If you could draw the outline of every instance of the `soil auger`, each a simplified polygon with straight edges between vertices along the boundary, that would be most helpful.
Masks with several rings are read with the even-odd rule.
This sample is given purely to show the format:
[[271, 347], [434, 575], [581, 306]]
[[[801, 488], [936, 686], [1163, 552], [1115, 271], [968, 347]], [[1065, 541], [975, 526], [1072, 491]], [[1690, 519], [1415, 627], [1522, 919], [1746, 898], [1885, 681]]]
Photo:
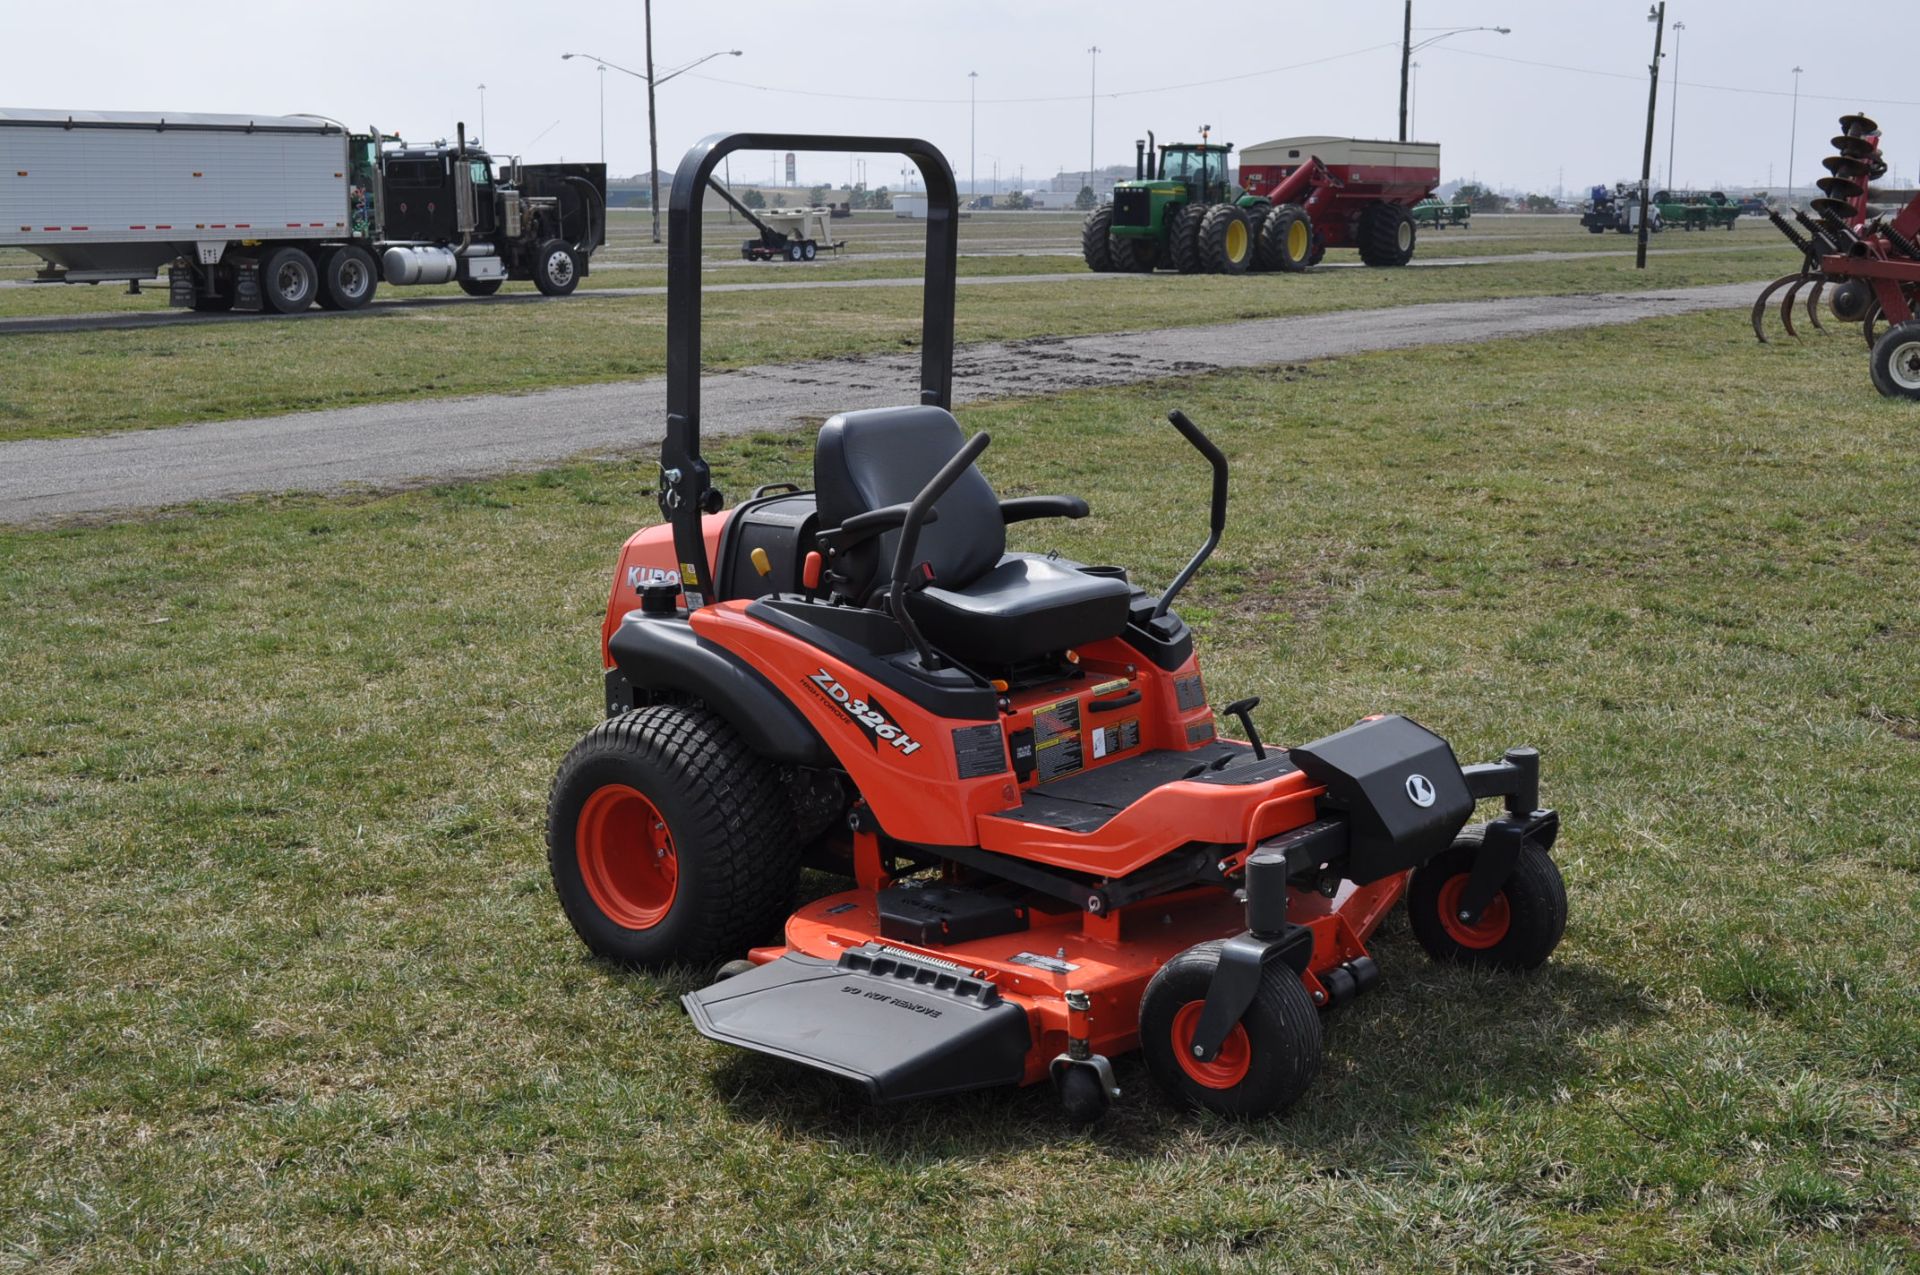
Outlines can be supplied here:
[[[1784, 288], [1778, 309], [1785, 332], [1799, 340], [1793, 317], [1796, 301], [1804, 288], [1807, 318], [1818, 331], [1827, 331], [1818, 310], [1824, 296], [1831, 316], [1844, 323], [1859, 323], [1869, 348], [1872, 379], [1882, 395], [1920, 400], [1920, 248], [1920, 195], [1892, 216], [1869, 217], [1870, 184], [1887, 173], [1877, 123], [1863, 114], [1841, 116], [1840, 134], [1831, 140], [1836, 153], [1822, 161], [1829, 174], [1816, 183], [1822, 194], [1804, 209], [1790, 208], [1791, 219], [1772, 209], [1768, 219], [1804, 255], [1800, 268], [1768, 283], [1754, 302], [1750, 318], [1757, 340], [1767, 343], [1762, 320], [1771, 299]], [[1883, 334], [1876, 331], [1882, 318], [1891, 324]]]

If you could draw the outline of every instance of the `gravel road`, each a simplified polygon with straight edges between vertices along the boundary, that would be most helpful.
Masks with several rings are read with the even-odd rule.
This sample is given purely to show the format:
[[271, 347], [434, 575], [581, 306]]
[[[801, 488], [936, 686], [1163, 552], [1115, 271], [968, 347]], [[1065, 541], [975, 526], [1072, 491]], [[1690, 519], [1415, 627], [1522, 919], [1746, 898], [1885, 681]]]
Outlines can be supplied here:
[[[665, 421], [663, 378], [511, 395], [422, 400], [58, 440], [0, 443], [0, 522], [37, 522], [110, 514], [259, 492], [382, 488], [534, 469], [578, 456], [640, 453], [657, 444]], [[956, 356], [956, 400], [963, 403], [1400, 348], [1491, 340], [1751, 304], [1751, 283], [1653, 292], [1450, 302], [1148, 331], [1028, 340], [963, 347]], [[783, 427], [848, 409], [914, 401], [918, 356], [887, 354], [758, 367], [709, 375], [703, 387], [703, 428], [712, 435]]]

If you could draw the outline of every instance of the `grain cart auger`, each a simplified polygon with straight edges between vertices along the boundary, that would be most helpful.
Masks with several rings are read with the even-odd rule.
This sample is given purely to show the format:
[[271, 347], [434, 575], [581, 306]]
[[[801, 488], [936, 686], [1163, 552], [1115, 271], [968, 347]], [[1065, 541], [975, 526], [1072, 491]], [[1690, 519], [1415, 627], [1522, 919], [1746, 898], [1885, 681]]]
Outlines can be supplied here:
[[[1211, 473], [1210, 493], [1188, 506], [1208, 537], [1172, 579], [1151, 593], [1123, 567], [1009, 549], [1090, 511], [1074, 494], [998, 495], [975, 462], [990, 444], [952, 416], [958, 191], [946, 157], [917, 138], [731, 134], [706, 137], [676, 171], [669, 216], [665, 426], [658, 458], [660, 524], [638, 530], [620, 551], [601, 634], [605, 718], [568, 754], [550, 790], [549, 863], [559, 903], [589, 950], [619, 964], [713, 969], [714, 982], [681, 997], [696, 1030], [717, 1041], [855, 1082], [877, 1101], [926, 1100], [991, 1085], [1052, 1085], [1074, 1121], [1097, 1118], [1142, 1055], [1145, 1077], [1180, 1103], [1235, 1117], [1277, 1112], [1305, 1097], [1322, 1057], [1321, 1015], [1365, 995], [1383, 976], [1366, 944], [1391, 911], [1404, 905], [1412, 938], [1436, 960], [1510, 972], [1538, 967], [1562, 940], [1568, 899], [1551, 854], [1559, 828], [1533, 748], [1463, 766], [1445, 739], [1402, 715], [1377, 715], [1292, 749], [1259, 737], [1250, 696], [1215, 707], [1178, 600], [1224, 540], [1231, 458], [1178, 409], [1166, 418]], [[701, 190], [716, 165], [734, 150], [904, 153], [919, 169], [927, 199], [919, 394], [900, 406], [838, 412], [819, 426], [810, 470], [728, 506], [701, 451]], [[835, 893], [799, 888], [803, 864], [847, 879]], [[1020, 482], [1034, 474], [1016, 437], [998, 473]]]
[[710, 180], [708, 185], [760, 232], [759, 238], [742, 241], [741, 258], [750, 261], [764, 261], [784, 258], [792, 262], [813, 261], [822, 247], [836, 253], [847, 245], [844, 240], [833, 241], [826, 229], [831, 211], [823, 208], [772, 209], [764, 217], [757, 215], [717, 180]]
[[[1822, 161], [1830, 174], [1816, 183], [1823, 194], [1810, 202], [1809, 209], [1790, 208], [1791, 218], [1769, 209], [1769, 220], [1804, 254], [1800, 269], [1768, 283], [1754, 303], [1750, 319], [1757, 338], [1766, 343], [1762, 320], [1773, 294], [1784, 288], [1779, 308], [1785, 331], [1798, 339], [1792, 312], [1801, 289], [1807, 288], [1806, 315], [1815, 327], [1825, 332], [1818, 306], [1825, 294], [1831, 316], [1845, 323], [1859, 323], [1869, 348], [1872, 382], [1883, 395], [1920, 400], [1920, 322], [1915, 319], [1920, 301], [1920, 195], [1891, 217], [1869, 215], [1869, 183], [1885, 175], [1887, 165], [1880, 153], [1880, 128], [1871, 118], [1855, 114], [1840, 118], [1841, 134], [1832, 140], [1837, 153]], [[1892, 325], [1876, 337], [1876, 327], [1883, 317]]]

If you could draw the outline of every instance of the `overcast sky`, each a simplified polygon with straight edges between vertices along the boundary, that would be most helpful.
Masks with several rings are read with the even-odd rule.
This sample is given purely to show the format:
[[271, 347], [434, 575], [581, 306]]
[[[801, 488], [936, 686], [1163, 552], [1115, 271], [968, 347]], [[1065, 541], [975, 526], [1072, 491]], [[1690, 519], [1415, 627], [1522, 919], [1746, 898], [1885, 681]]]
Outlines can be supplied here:
[[[1095, 131], [1099, 164], [1132, 163], [1132, 140], [1151, 127], [1164, 142], [1212, 124], [1215, 139], [1244, 145], [1290, 134], [1395, 135], [1401, 0], [1202, 6], [1141, 2], [841, 0], [779, 4], [750, 0], [655, 0], [655, 53], [659, 73], [715, 50], [740, 47], [659, 89], [660, 157], [667, 170], [697, 137], [727, 128], [920, 134], [946, 150], [964, 186], [969, 172], [969, 71], [978, 71], [976, 163], [983, 186], [997, 158], [1003, 179], [1023, 167], [1028, 184], [1088, 164], [1090, 44], [1099, 44]], [[410, 3], [171, 0], [79, 0], [63, 5], [0, 0], [0, 106], [320, 114], [422, 140], [451, 134], [458, 119], [478, 130], [483, 95], [490, 148], [534, 160], [600, 158], [599, 74], [569, 49], [644, 68], [641, 3], [414, 0]], [[1416, 136], [1442, 143], [1444, 176], [1550, 192], [1638, 175], [1653, 30], [1645, 0], [1415, 0], [1416, 42], [1449, 27], [1508, 25], [1513, 33], [1463, 32], [1416, 54]], [[1667, 19], [1681, 22], [1676, 184], [1735, 187], [1787, 179], [1794, 65], [1803, 67], [1794, 178], [1803, 188], [1817, 176], [1839, 113], [1863, 108], [1886, 128], [1888, 157], [1908, 181], [1920, 162], [1920, 82], [1911, 74], [1920, 14], [1903, 0], [1874, 9], [1802, 0], [1676, 0]], [[639, 79], [606, 74], [605, 157], [617, 175], [646, 169], [645, 89]], [[1663, 66], [1655, 180], [1666, 170], [1673, 57]], [[801, 158], [802, 181], [845, 181], [846, 158]], [[735, 182], [772, 175], [773, 157], [735, 158]], [[875, 157], [866, 170], [871, 184], [898, 184], [898, 161]], [[1806, 35], [1818, 22], [1834, 37], [1815, 47]]]

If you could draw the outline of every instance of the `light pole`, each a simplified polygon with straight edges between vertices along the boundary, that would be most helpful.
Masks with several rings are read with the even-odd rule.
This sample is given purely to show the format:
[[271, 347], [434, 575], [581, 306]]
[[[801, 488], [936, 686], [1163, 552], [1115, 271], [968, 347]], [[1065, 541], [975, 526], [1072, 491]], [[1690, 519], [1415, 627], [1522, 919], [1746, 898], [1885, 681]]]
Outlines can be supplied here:
[[604, 166], [606, 161], [605, 142], [605, 76], [607, 67], [603, 64], [598, 67], [599, 97], [600, 162]]
[[1789, 186], [1787, 199], [1790, 204], [1794, 194], [1794, 177], [1795, 145], [1797, 141], [1797, 109], [1798, 87], [1803, 68], [1797, 65], [1792, 68], [1794, 80], [1792, 120], [1790, 127], [1790, 149], [1788, 170]]
[[[603, 70], [619, 71], [646, 82], [648, 86], [648, 108], [650, 169], [648, 174], [649, 200], [653, 214], [652, 242], [660, 243], [658, 190], [655, 176], [658, 172], [657, 133], [654, 103], [654, 89], [714, 58], [727, 55], [742, 56], [742, 50], [721, 50], [706, 54], [657, 77], [652, 70], [650, 8], [650, 0], [647, 6], [647, 71], [643, 73], [588, 53], [567, 52], [561, 55], [563, 61], [578, 57], [596, 64]], [[604, 105], [602, 111], [602, 130], [604, 138]], [[602, 91], [604, 103], [604, 77]]]
[[477, 85], [480, 97], [480, 117], [481, 125], [480, 136], [483, 141], [487, 138], [485, 95], [487, 86], [483, 83]]
[[1412, 0], [1406, 0], [1404, 14], [1399, 116], [1399, 141], [1409, 141], [1409, 105], [1412, 67], [1411, 54], [1458, 34], [1489, 31], [1504, 35], [1511, 33], [1511, 28], [1500, 26], [1461, 27], [1444, 29], [1417, 43], [1412, 41]]
[[1674, 158], [1675, 154], [1675, 140], [1677, 133], [1677, 104], [1678, 106], [1680, 44], [1679, 33], [1687, 28], [1684, 21], [1676, 21], [1671, 28], [1675, 34], [1674, 69], [1670, 110], [1670, 135], [1669, 158], [1666, 174], [1666, 184], [1671, 191], [1679, 186], [1675, 178]]
[[1097, 58], [1102, 50], [1097, 45], [1089, 47], [1090, 61], [1089, 132], [1089, 165], [1086, 184], [1090, 187], [1093, 183], [1093, 172], [1095, 152], [1095, 96], [1097, 85]]
[[1417, 72], [1421, 65], [1416, 60], [1409, 63], [1410, 74], [1409, 85], [1409, 130], [1417, 133]]
[[970, 157], [969, 172], [969, 199], [977, 198], [977, 153], [976, 149], [977, 107], [977, 72], [971, 71], [967, 74], [970, 82], [970, 121], [969, 144]]

